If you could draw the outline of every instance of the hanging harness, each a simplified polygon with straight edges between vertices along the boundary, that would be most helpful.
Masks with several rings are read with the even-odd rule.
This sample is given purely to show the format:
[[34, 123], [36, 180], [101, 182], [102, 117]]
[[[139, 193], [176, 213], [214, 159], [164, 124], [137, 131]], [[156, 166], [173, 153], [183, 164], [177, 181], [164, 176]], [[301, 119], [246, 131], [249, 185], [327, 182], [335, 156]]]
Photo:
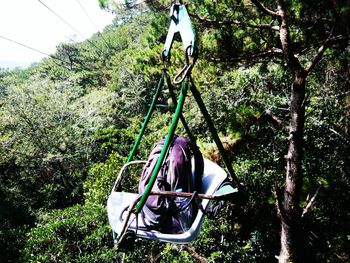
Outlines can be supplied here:
[[[213, 188], [210, 184], [216, 180], [206, 182], [206, 188], [210, 190], [213, 194], [198, 194], [194, 197], [192, 193], [157, 192], [151, 192], [158, 174], [161, 169], [174, 136], [179, 121], [180, 119], [191, 141], [195, 143], [196, 139], [191, 132], [182, 114], [183, 107], [189, 87], [207, 123], [214, 140], [221, 154], [232, 181], [237, 181], [237, 178], [229, 161], [219, 137], [208, 112], [200, 95], [192, 80], [191, 73], [197, 58], [197, 54], [195, 34], [192, 24], [185, 5], [181, 1], [172, 5], [170, 11], [170, 24], [164, 47], [161, 55], [165, 65], [163, 76], [159, 79], [153, 99], [140, 131], [129, 155], [126, 164], [121, 170], [112, 191], [120, 188], [122, 175], [129, 165], [141, 162], [139, 161], [132, 161], [156, 105], [157, 100], [166, 81], [173, 102], [177, 105], [173, 116], [172, 121], [152, 173], [147, 184], [143, 190], [143, 194], [137, 197], [132, 199], [132, 203], [122, 212], [123, 216], [123, 224], [118, 234], [113, 231], [116, 246], [129, 239], [135, 238], [135, 232], [128, 230], [131, 225], [130, 219], [134, 214], [136, 229], [138, 231], [138, 216], [144, 207], [147, 200], [150, 195], [163, 195], [167, 196], [172, 195], [185, 197], [195, 199], [217, 200], [232, 193], [236, 193], [237, 189], [227, 184], [217, 190], [226, 178], [225, 172], [220, 170], [219, 174], [221, 174], [216, 181], [218, 185]], [[175, 76], [173, 80], [173, 84], [180, 86], [180, 93], [177, 101], [170, 78], [167, 72], [167, 65], [170, 64], [172, 45], [176, 34], [180, 34], [182, 40], [185, 59], [185, 63], [183, 67]], [[220, 167], [205, 161], [206, 166], [219, 171]], [[177, 239], [167, 238], [165, 241], [171, 242]], [[202, 206], [203, 214], [205, 209]], [[125, 192], [125, 196], [129, 195]], [[184, 241], [192, 239], [188, 238]]]

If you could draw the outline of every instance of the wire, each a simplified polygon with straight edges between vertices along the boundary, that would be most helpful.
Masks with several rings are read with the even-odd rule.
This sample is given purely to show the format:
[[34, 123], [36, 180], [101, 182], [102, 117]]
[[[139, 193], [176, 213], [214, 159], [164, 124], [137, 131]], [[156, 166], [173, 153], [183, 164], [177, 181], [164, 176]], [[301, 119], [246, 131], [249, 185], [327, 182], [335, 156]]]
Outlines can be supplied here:
[[[40, 0], [37, 1], [40, 3], [52, 13], [63, 22], [68, 26], [74, 31], [82, 37], [87, 41], [94, 47], [99, 51], [98, 54], [99, 55], [103, 54], [104, 52], [100, 49], [92, 42], [88, 39], [75, 28], [69, 23], [59, 15], [53, 10]], [[99, 53], [100, 52], [102, 53]]]
[[0, 34], [0, 38], [4, 39], [10, 42], [12, 42], [16, 44], [24, 47], [31, 50], [44, 55], [47, 56], [51, 56], [50, 54], [43, 52], [37, 49], [31, 47], [25, 44], [23, 44], [14, 40], [8, 38], [1, 35]]
[[79, 0], [76, 0], [83, 11], [88, 19], [89, 19], [90, 23], [94, 26], [97, 31], [99, 35], [105, 43], [110, 50], [111, 48], [110, 44], [105, 40], [105, 39], [98, 29], [98, 27], [97, 26], [89, 15], [85, 8], [84, 7]]
[[31, 50], [44, 55], [47, 56], [51, 57], [52, 58], [58, 60], [62, 61], [60, 62], [68, 63], [68, 62], [64, 60], [49, 54], [32, 47], [28, 46], [29, 45], [24, 44], [12, 39], [10, 39], [1, 35], [0, 34], [0, 38], [1, 38], [8, 41], [16, 44]]
[[[49, 57], [55, 60], [57, 60], [62, 62], [66, 64], [67, 66], [65, 66], [64, 67], [67, 69], [72, 69], [70, 68], [68, 66], [68, 65], [71, 66], [71, 63], [65, 60], [55, 56], [39, 50], [30, 46], [27, 45], [19, 42], [15, 40], [8, 38], [4, 36], [0, 35], [0, 39], [1, 38], [5, 40], [21, 46], [33, 51]], [[81, 66], [83, 65], [77, 64], [75, 63], [77, 62], [72, 62], [77, 65], [78, 65], [80, 69], [87, 69]], [[63, 66], [63, 65], [61, 65], [59, 66]]]
[[81, 8], [84, 12], [87, 17], [90, 21], [92, 25], [96, 28], [97, 28], [96, 24], [94, 22], [87, 12], [86, 10], [79, 0], [76, 0]]

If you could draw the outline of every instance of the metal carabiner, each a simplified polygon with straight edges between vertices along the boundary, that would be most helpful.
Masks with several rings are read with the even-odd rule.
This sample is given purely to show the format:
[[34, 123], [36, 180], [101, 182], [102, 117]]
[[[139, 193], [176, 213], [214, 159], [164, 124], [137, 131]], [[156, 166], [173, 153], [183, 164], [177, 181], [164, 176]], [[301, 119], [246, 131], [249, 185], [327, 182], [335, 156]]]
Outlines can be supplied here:
[[176, 75], [173, 80], [174, 84], [176, 85], [181, 84], [184, 80], [190, 73], [191, 70], [193, 66], [192, 64], [187, 65], [187, 63]]
[[185, 51], [185, 60], [186, 62], [183, 68], [178, 72], [174, 78], [173, 82], [177, 85], [182, 83], [186, 77], [190, 75], [192, 69], [197, 57], [197, 52], [193, 52], [193, 60], [191, 64], [189, 57], [190, 57], [188, 50], [192, 48], [191, 46], [188, 46]]

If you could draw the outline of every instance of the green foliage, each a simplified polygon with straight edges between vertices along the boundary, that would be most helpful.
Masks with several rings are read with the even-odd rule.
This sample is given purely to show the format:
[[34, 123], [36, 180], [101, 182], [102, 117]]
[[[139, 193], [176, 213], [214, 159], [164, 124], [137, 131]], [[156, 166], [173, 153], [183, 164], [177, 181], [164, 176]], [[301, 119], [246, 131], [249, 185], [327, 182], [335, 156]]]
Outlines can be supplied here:
[[[86, 204], [106, 204], [107, 198], [118, 172], [125, 162], [126, 159], [121, 157], [116, 153], [112, 153], [107, 161], [103, 163], [97, 163], [92, 166], [89, 170], [88, 175], [84, 184], [84, 199]], [[127, 179], [131, 181], [132, 177]]]
[[[114, 1], [99, 1], [102, 7], [118, 12], [114, 23], [90, 39], [94, 43], [61, 44], [54, 55], [57, 59], [49, 58], [25, 70], [0, 70], [0, 222], [0, 250], [5, 253], [1, 260], [24, 262], [114, 262], [121, 257], [112, 248], [113, 244], [104, 206], [112, 186], [132, 147], [162, 71], [160, 56], [169, 20], [168, 12], [157, 11], [161, 6], [170, 4], [162, 0], [148, 8], [135, 6], [135, 1], [129, 1], [125, 7], [137, 9], [122, 11], [114, 8]], [[199, 57], [192, 75], [229, 154], [236, 173], [247, 189], [246, 203], [237, 205], [227, 204], [217, 219], [206, 219], [197, 241], [187, 246], [165, 244], [137, 239], [135, 251], [125, 254], [125, 262], [196, 262], [195, 256], [204, 258], [209, 262], [270, 262], [278, 252], [280, 224], [277, 217], [275, 192], [283, 186], [288, 132], [284, 127], [289, 125], [289, 93], [291, 77], [285, 66], [283, 57], [276, 55], [273, 61], [269, 52], [280, 41], [277, 31], [269, 32], [250, 25], [263, 24], [276, 26], [278, 22], [252, 6], [251, 1], [201, 1], [193, 0], [188, 6], [199, 36]], [[303, 223], [303, 233], [313, 238], [306, 249], [313, 252], [319, 262], [346, 262], [349, 258], [348, 248], [349, 196], [349, 134], [350, 114], [348, 59], [348, 47], [329, 50], [308, 79], [307, 88], [304, 159], [304, 185], [300, 195], [303, 206], [318, 187], [319, 183], [323, 184], [312, 211]], [[299, 53], [299, 60], [306, 64], [314, 55], [315, 43], [320, 43], [330, 29], [328, 22], [334, 14], [339, 14], [335, 29], [349, 30], [345, 22], [349, 8], [345, 3], [338, 3], [330, 13], [326, 2], [312, 1], [308, 2], [290, 1], [288, 5], [291, 27], [291, 37]], [[173, 107], [169, 102], [169, 93], [165, 90], [162, 95], [134, 159], [147, 159], [156, 141], [166, 134], [172, 117]], [[189, 93], [184, 108], [184, 115], [205, 156], [216, 160], [212, 139], [193, 97]], [[169, 76], [173, 76], [184, 64], [180, 43], [174, 42]], [[136, 192], [141, 167], [129, 171], [122, 184], [123, 190]], [[268, 1], [263, 4], [273, 10], [274, 2]], [[181, 122], [176, 132], [185, 135]], [[270, 111], [281, 123], [271, 121]], [[266, 56], [250, 57], [257, 52]]]
[[179, 263], [185, 262], [183, 263], [190, 263], [194, 262], [192, 257], [188, 252], [181, 249], [181, 246], [175, 245], [167, 244], [163, 251], [161, 252], [160, 257], [160, 261], [158, 261], [164, 263], [168, 262]]
[[[135, 139], [139, 131], [140, 122], [139, 119], [134, 119], [134, 123], [127, 128], [118, 131], [110, 127], [102, 134], [98, 137], [105, 139], [100, 146], [104, 148], [108, 146], [114, 150], [104, 162], [96, 163], [92, 165], [88, 172], [88, 175], [84, 183], [84, 199], [87, 204], [93, 203], [98, 204], [105, 204], [109, 193], [120, 170], [125, 163]], [[166, 122], [170, 121], [169, 116], [162, 116], [164, 121], [165, 122], [159, 122], [159, 112], [155, 112], [154, 116], [149, 125], [147, 131], [142, 140], [137, 153], [136, 159], [146, 160], [155, 142], [167, 132]], [[136, 194], [142, 166], [136, 167], [128, 169], [123, 177], [122, 186], [123, 191], [135, 192]], [[129, 145], [124, 144], [129, 141]]]
[[99, 205], [77, 205], [61, 210], [53, 210], [49, 213], [41, 211], [38, 215], [38, 221], [35, 227], [26, 234], [26, 239], [22, 253], [22, 262], [110, 262], [116, 259], [117, 255], [112, 248], [112, 239], [111, 232], [106, 219], [106, 211], [104, 207]]
[[55, 84], [47, 80], [37, 81], [29, 86], [13, 87], [7, 90], [7, 94], [3, 101], [3, 105], [0, 115], [0, 121], [2, 128], [0, 140], [1, 163], [14, 165], [18, 167], [17, 172], [28, 188], [35, 184], [33, 191], [34, 195], [29, 197], [34, 206], [39, 205], [51, 206], [62, 205], [70, 200], [79, 200], [81, 193], [81, 182], [84, 176], [84, 172], [89, 164], [93, 148], [93, 134], [107, 123], [114, 119], [113, 102], [115, 95], [107, 90], [96, 90], [83, 97], [79, 86], [66, 82]]
[[[20, 262], [19, 257], [20, 257], [19, 250], [22, 248], [25, 241], [25, 235], [28, 230], [28, 226], [23, 226], [14, 228], [13, 226], [7, 230], [6, 226], [1, 226], [0, 231], [0, 249], [2, 252], [2, 256], [0, 262]], [[18, 211], [13, 211], [9, 210], [5, 210], [11, 212], [11, 216], [6, 218], [2, 214], [0, 219], [6, 224], [10, 223], [13, 224], [17, 224], [20, 222], [13, 222], [13, 218], [18, 217]], [[4, 207], [1, 203], [1, 209], [7, 209], [7, 207]], [[26, 217], [21, 219], [26, 222]], [[21, 214], [25, 217], [26, 215], [25, 213]]]

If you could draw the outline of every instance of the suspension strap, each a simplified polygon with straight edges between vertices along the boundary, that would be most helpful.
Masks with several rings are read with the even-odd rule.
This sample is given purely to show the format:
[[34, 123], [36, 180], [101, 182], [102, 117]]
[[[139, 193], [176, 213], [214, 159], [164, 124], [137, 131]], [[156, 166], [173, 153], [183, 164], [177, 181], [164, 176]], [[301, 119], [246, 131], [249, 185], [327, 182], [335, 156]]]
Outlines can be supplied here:
[[[170, 58], [171, 48], [174, 40], [174, 36], [176, 33], [180, 33], [185, 53], [185, 58], [186, 62], [185, 66], [175, 78], [175, 82], [181, 86], [181, 89], [175, 112], [163, 146], [149, 181], [139, 202], [137, 203], [135, 211], [136, 214], [140, 213], [152, 189], [170, 146], [172, 140], [180, 118], [183, 123], [186, 130], [193, 141], [195, 142], [194, 136], [191, 134], [183, 116], [182, 115], [182, 111], [188, 88], [187, 78], [190, 76], [192, 68], [196, 60], [195, 39], [195, 35], [191, 21], [184, 4], [180, 1], [179, 3], [173, 3], [171, 7], [170, 14], [171, 20], [163, 51], [162, 52], [162, 58], [164, 62], [169, 62]], [[174, 94], [171, 89], [172, 85], [169, 85], [171, 96], [174, 102], [176, 101]], [[166, 81], [169, 83], [168, 76]]]
[[221, 141], [219, 137], [216, 129], [207, 110], [198, 90], [197, 89], [195, 85], [191, 76], [190, 77], [190, 83], [191, 81], [190, 89], [202, 113], [208, 125], [210, 131], [221, 155], [227, 169], [231, 178], [238, 182], [238, 179], [227, 156], [227, 155]]
[[177, 106], [170, 127], [160, 154], [157, 161], [153, 171], [150, 179], [140, 200], [137, 204], [135, 213], [137, 214], [140, 213], [151, 191], [156, 180], [158, 174], [164, 161], [174, 135], [183, 107], [188, 88], [186, 79], [182, 84], [181, 90]]
[[135, 154], [138, 147], [141, 141], [141, 139], [143, 135], [149, 121], [154, 110], [156, 103], [157, 100], [161, 92], [164, 85], [164, 78], [162, 75], [160, 79], [159, 79], [155, 94], [154, 93], [153, 99], [147, 114], [142, 125], [142, 127], [135, 142], [131, 151], [126, 162], [127, 163], [128, 163], [133, 160], [132, 159]]
[[[166, 71], [166, 69], [164, 69], [164, 72], [166, 81], [170, 96], [174, 105], [177, 105], [177, 100], [174, 92], [174, 88], [168, 75]], [[182, 113], [180, 115], [180, 120], [189, 138], [192, 143], [196, 144], [197, 139], [196, 138], [190, 130], [190, 129]]]

